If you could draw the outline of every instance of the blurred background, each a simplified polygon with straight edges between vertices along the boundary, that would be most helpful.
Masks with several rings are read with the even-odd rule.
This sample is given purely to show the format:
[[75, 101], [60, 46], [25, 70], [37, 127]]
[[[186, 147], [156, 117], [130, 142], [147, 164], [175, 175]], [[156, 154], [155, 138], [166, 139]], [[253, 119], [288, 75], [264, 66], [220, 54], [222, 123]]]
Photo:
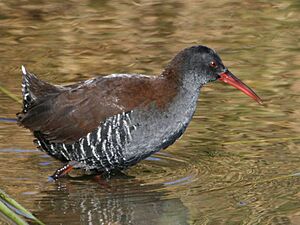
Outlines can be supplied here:
[[300, 224], [300, 140], [299, 133], [300, 101], [299, 97], [300, 81], [300, 2], [296, 0], [276, 0], [272, 1], [254, 0], [237, 1], [233, 0], [210, 1], [206, 0], [166, 1], [159, 0], [111, 1], [84, 0], [62, 1], [56, 0], [8, 1], [0, 0], [0, 117], [13, 118], [22, 107], [18, 100], [21, 96], [21, 65], [25, 65], [28, 71], [35, 73], [41, 79], [56, 84], [69, 84], [103, 74], [118, 73], [137, 73], [158, 75], [177, 52], [189, 46], [201, 44], [214, 48], [232, 72], [256, 91], [266, 101], [264, 106], [259, 105], [242, 93], [229, 86], [217, 82], [207, 85], [202, 91], [195, 116], [183, 137], [172, 146], [126, 171], [127, 176], [115, 177], [108, 181], [108, 186], [101, 185], [91, 177], [83, 179], [64, 178], [55, 183], [48, 182], [48, 176], [63, 164], [36, 150], [32, 142], [33, 138], [29, 131], [19, 127], [14, 122], [0, 121], [0, 187], [31, 211], [46, 224], [192, 224], [248, 224], [295, 225]]

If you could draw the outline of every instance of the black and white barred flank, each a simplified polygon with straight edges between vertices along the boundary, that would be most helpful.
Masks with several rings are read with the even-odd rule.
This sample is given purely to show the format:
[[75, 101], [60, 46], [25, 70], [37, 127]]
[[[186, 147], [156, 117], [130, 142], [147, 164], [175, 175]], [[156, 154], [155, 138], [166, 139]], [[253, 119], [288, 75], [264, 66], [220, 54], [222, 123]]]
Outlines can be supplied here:
[[132, 130], [137, 128], [131, 124], [131, 119], [130, 117], [132, 112], [122, 113], [123, 114], [118, 114], [107, 119], [102, 123], [101, 123], [97, 129], [89, 133], [72, 144], [52, 143], [43, 138], [42, 134], [37, 132], [34, 134], [37, 138], [36, 142], [40, 148], [49, 154], [63, 161], [74, 161], [78, 162], [82, 165], [81, 167], [88, 170], [109, 171], [113, 169], [122, 169], [126, 167], [126, 160], [123, 154], [126, 149], [126, 145], [132, 140], [131, 134]]

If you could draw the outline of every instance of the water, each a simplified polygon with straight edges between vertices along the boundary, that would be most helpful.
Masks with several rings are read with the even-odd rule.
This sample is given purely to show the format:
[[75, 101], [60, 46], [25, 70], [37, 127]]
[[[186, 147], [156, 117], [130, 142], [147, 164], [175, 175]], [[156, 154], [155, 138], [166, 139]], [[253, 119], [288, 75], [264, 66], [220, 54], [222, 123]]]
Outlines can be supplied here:
[[[104, 74], [128, 72], [133, 73], [158, 74], [171, 58], [181, 49], [196, 44], [203, 44], [215, 48], [232, 72], [255, 90], [266, 101], [263, 107], [232, 87], [217, 82], [207, 85], [202, 91], [196, 113], [184, 136], [172, 146], [126, 171], [126, 176], [116, 176], [104, 184], [95, 178], [73, 179], [62, 179], [56, 183], [49, 183], [46, 178], [62, 164], [35, 149], [30, 132], [9, 121], [0, 121], [0, 188], [7, 192], [47, 224], [270, 224], [300, 224], [300, 179], [299, 132], [300, 104], [299, 95], [300, 5], [297, 0], [273, 1], [175, 1], [86, 1], [0, 1], [0, 85], [20, 98], [21, 84], [20, 65], [24, 65], [42, 79], [58, 84], [67, 84], [92, 77], [96, 74]], [[0, 117], [13, 118], [22, 105], [0, 92]]]

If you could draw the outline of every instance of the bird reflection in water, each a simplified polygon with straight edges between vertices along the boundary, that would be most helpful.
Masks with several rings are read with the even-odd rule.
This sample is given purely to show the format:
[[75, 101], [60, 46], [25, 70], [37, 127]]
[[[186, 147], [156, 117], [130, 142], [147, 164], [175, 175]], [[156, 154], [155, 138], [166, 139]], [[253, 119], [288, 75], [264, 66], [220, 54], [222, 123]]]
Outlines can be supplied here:
[[40, 219], [41, 217], [46, 224], [64, 224], [64, 221], [68, 221], [68, 224], [88, 224], [92, 225], [107, 224], [179, 224], [188, 224], [188, 211], [179, 198], [168, 198], [168, 193], [163, 189], [163, 184], [147, 185], [143, 185], [142, 182], [126, 177], [126, 180], [123, 174], [123, 178], [114, 178], [110, 180], [108, 185], [104, 187], [94, 180], [63, 179], [58, 182], [54, 183], [55, 189], [44, 192], [45, 197], [41, 199], [37, 202], [39, 210], [36, 214]]

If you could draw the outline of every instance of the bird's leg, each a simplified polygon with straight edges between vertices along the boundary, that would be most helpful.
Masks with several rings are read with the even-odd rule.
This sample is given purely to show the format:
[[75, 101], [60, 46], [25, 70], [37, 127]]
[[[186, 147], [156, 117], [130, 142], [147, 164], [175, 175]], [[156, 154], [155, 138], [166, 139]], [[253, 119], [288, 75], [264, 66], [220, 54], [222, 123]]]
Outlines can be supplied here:
[[95, 176], [94, 175], [93, 180], [101, 186], [101, 188], [103, 188], [107, 190], [111, 190], [112, 188], [108, 181], [107, 182], [107, 178], [106, 174], [99, 174]]
[[69, 163], [60, 168], [56, 170], [54, 174], [51, 176], [49, 177], [54, 180], [54, 181], [66, 175], [71, 171], [75, 168], [74, 167], [80, 163], [76, 161], [70, 161]]

